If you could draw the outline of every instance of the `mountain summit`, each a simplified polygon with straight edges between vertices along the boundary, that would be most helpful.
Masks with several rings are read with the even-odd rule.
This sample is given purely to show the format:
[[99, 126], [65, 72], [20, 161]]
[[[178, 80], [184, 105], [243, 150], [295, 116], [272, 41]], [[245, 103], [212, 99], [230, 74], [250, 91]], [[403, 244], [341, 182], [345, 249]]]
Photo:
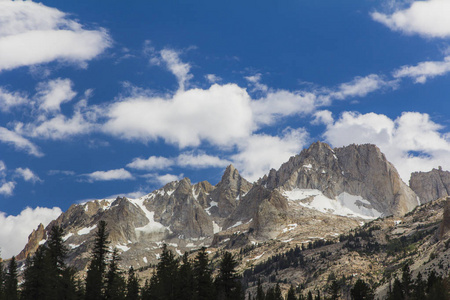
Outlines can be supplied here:
[[121, 257], [124, 265], [139, 268], [157, 260], [160, 247], [165, 243], [178, 254], [204, 246], [233, 247], [275, 239], [289, 243], [303, 242], [317, 238], [331, 238], [358, 226], [363, 222], [382, 216], [406, 214], [418, 204], [417, 196], [400, 178], [394, 167], [375, 145], [353, 145], [333, 149], [325, 143], [317, 142], [297, 155], [292, 157], [277, 170], [272, 170], [265, 176], [253, 184], [244, 179], [232, 164], [227, 167], [220, 181], [214, 186], [205, 181], [194, 184], [187, 178], [172, 182], [138, 199], [119, 198], [98, 200], [73, 205], [45, 228], [39, 228], [31, 235], [21, 257], [33, 253], [39, 244], [45, 243], [46, 233], [55, 224], [62, 226], [66, 233], [65, 241], [69, 248], [69, 262], [82, 270], [87, 264], [96, 226], [100, 220], [106, 220], [112, 245], [122, 251]]

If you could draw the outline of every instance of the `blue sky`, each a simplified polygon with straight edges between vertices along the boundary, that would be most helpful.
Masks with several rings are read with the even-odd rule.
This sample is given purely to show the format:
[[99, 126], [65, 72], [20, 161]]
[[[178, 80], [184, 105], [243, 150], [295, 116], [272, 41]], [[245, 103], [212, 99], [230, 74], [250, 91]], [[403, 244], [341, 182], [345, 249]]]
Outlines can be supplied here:
[[104, 1], [75, 0], [31, 2], [0, 0], [0, 212], [2, 256], [7, 257], [21, 249], [28, 234], [40, 222], [47, 223], [72, 204], [87, 200], [122, 195], [133, 197], [148, 193], [170, 181], [189, 176], [194, 183], [205, 179], [216, 185], [228, 163], [233, 163], [247, 179], [254, 181], [318, 139], [336, 147], [357, 143], [375, 143], [395, 165], [406, 183], [412, 171], [428, 171], [437, 166], [450, 170], [449, 90], [450, 54], [450, 2], [443, 0], [415, 1], [328, 0], [318, 1]]

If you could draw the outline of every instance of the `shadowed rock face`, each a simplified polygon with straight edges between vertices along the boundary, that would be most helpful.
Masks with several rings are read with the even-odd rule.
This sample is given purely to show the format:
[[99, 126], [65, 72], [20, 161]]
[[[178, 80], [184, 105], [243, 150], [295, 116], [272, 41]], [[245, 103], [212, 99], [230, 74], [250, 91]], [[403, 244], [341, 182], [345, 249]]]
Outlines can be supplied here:
[[440, 240], [447, 238], [450, 234], [450, 197], [446, 197], [446, 202], [444, 208], [443, 219], [438, 232], [439, 232], [439, 239], [442, 239]]
[[445, 197], [450, 195], [450, 172], [444, 171], [439, 167], [438, 169], [434, 169], [428, 172], [416, 172], [412, 173], [410, 179], [409, 184], [411, 188], [419, 197], [421, 203], [426, 203], [440, 198]]
[[29, 254], [33, 254], [37, 249], [39, 247], [39, 243], [42, 239], [46, 239], [47, 238], [47, 234], [42, 223], [38, 225], [37, 229], [32, 232], [29, 236], [28, 238], [28, 242], [25, 247], [16, 257], [17, 260], [22, 260], [27, 258]]
[[418, 203], [415, 193], [402, 181], [394, 166], [388, 162], [377, 146], [369, 144], [350, 146], [332, 149], [325, 143], [318, 142], [311, 145], [309, 149], [304, 150], [298, 155], [290, 158], [288, 162], [282, 165], [278, 171], [271, 170], [268, 176], [262, 178], [259, 183], [270, 189], [278, 189], [282, 191], [289, 191], [295, 189], [316, 189], [322, 191], [324, 195], [330, 198], [334, 198], [344, 192], [354, 195], [358, 195], [369, 201], [373, 208], [385, 215], [402, 215], [413, 209]]

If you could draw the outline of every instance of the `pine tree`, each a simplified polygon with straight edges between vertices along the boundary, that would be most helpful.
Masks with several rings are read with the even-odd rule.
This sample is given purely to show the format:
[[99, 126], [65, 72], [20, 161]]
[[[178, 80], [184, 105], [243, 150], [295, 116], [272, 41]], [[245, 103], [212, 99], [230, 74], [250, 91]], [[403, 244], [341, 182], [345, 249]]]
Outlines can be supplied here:
[[47, 278], [46, 262], [45, 257], [45, 250], [44, 246], [40, 246], [36, 251], [33, 257], [28, 256], [25, 264], [24, 277], [24, 281], [22, 287], [21, 299], [26, 300], [37, 299], [35, 300], [45, 299], [49, 285]]
[[297, 300], [297, 297], [296, 296], [294, 287], [291, 285], [289, 290], [288, 291], [288, 292], [286, 300]]
[[340, 287], [336, 280], [334, 280], [330, 283], [332, 284], [329, 286], [328, 292], [330, 295], [330, 300], [335, 300], [339, 299], [340, 295]]
[[114, 248], [108, 271], [106, 275], [106, 283], [105, 290], [104, 299], [109, 300], [120, 300], [125, 298], [125, 281], [122, 275], [118, 265], [120, 259], [119, 257], [117, 248]]
[[209, 267], [209, 262], [208, 255], [206, 252], [206, 248], [202, 247], [195, 258], [194, 265], [195, 292], [195, 300], [208, 300], [213, 299], [214, 292], [211, 271]]
[[416, 278], [416, 279], [414, 282], [414, 298], [420, 300], [425, 299], [426, 294], [425, 293], [426, 287], [426, 283], [423, 279], [422, 275], [419, 271]]
[[216, 291], [217, 295], [216, 298], [220, 300], [239, 299], [241, 291], [240, 284], [237, 277], [235, 269], [238, 263], [230, 252], [226, 251], [221, 259], [220, 264], [219, 273], [215, 281]]
[[7, 272], [5, 278], [5, 298], [9, 300], [18, 300], [18, 275], [17, 264], [14, 255], [9, 262]]
[[131, 266], [128, 272], [127, 287], [126, 300], [134, 300], [139, 299], [140, 288], [139, 285], [139, 279], [135, 273], [134, 268], [132, 267]]
[[188, 258], [188, 254], [189, 253], [185, 252], [182, 259], [182, 264], [179, 269], [178, 276], [178, 298], [186, 300], [194, 300], [194, 292], [195, 288], [194, 281], [194, 277], [192, 265]]
[[274, 290], [274, 294], [275, 300], [283, 300], [281, 289], [279, 284], [277, 283], [275, 288]]
[[411, 274], [410, 269], [408, 264], [404, 264], [406, 265], [402, 268], [402, 287], [404, 294], [405, 299], [409, 299], [413, 287], [413, 283]]
[[109, 243], [108, 238], [108, 234], [106, 231], [106, 221], [100, 221], [98, 225], [98, 229], [96, 235], [92, 256], [89, 267], [87, 272], [86, 283], [86, 287], [85, 300], [102, 300], [104, 292], [104, 279], [107, 265], [106, 261], [109, 250], [108, 245]]
[[353, 300], [370, 300], [374, 299], [374, 295], [372, 290], [368, 284], [363, 281], [365, 280], [359, 279], [358, 279], [353, 287], [350, 292]]
[[307, 296], [307, 300], [313, 300], [312, 292], [310, 291], [309, 291]]
[[176, 281], [173, 279], [176, 279], [178, 274], [178, 260], [176, 260], [174, 255], [171, 250], [167, 249], [167, 245], [164, 243], [163, 247], [159, 262], [156, 268], [156, 275], [157, 281], [156, 290], [156, 294], [160, 299], [171, 300], [175, 300], [177, 294], [176, 287]]
[[256, 296], [256, 300], [265, 300], [266, 296], [263, 290], [261, 283], [261, 279], [259, 277], [258, 279], [257, 292]]

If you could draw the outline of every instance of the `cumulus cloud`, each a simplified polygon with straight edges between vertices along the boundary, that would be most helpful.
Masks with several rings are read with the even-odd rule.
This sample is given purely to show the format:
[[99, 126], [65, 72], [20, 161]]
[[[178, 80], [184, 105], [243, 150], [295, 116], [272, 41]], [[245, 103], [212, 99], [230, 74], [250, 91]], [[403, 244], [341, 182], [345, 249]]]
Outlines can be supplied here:
[[292, 92], [284, 90], [270, 91], [261, 99], [251, 102], [251, 105], [254, 116], [255, 122], [260, 125], [262, 124], [269, 125], [274, 123], [279, 118], [287, 116], [300, 115], [305, 115], [310, 113], [316, 109], [316, 95], [312, 93], [299, 91], [300, 92]]
[[314, 113], [313, 117], [314, 117], [313, 121], [311, 123], [314, 125], [318, 125], [323, 124], [328, 125], [332, 123], [333, 123], [334, 120], [332, 116], [332, 112], [328, 110], [322, 110]]
[[286, 129], [281, 136], [273, 136], [262, 134], [254, 135], [244, 141], [238, 145], [239, 152], [231, 157], [234, 165], [240, 170], [242, 174], [247, 180], [254, 181], [268, 172], [272, 168], [278, 168], [292, 156], [298, 154], [307, 143], [308, 135], [305, 129], [299, 128], [301, 129]]
[[106, 113], [108, 120], [103, 127], [106, 132], [131, 140], [152, 141], [163, 138], [167, 143], [179, 145], [180, 149], [189, 146], [199, 146], [203, 140], [215, 145], [224, 146], [232, 144], [236, 139], [244, 138], [250, 135], [253, 129], [253, 119], [249, 96], [245, 90], [234, 84], [219, 85], [215, 84], [206, 90], [198, 89], [193, 89], [178, 92], [170, 98], [153, 98], [145, 95], [124, 99], [111, 105]]
[[201, 169], [201, 168], [218, 167], [224, 167], [231, 163], [230, 161], [220, 158], [216, 156], [212, 156], [204, 153], [185, 152], [176, 157], [170, 158], [155, 156], [151, 156], [147, 159], [139, 158], [135, 158], [131, 163], [127, 164], [127, 167], [142, 170], [148, 170], [146, 171], [167, 169], [173, 166], [196, 168]]
[[141, 170], [159, 170], [168, 168], [173, 165], [173, 161], [174, 160], [163, 157], [154, 156], [150, 156], [150, 157], [146, 159], [140, 158], [135, 158], [131, 163], [127, 164], [127, 167], [130, 168]]
[[401, 32], [407, 34], [418, 34], [425, 37], [438, 38], [446, 38], [450, 37], [450, 18], [448, 17], [450, 14], [450, 2], [446, 0], [430, 0], [426, 1], [416, 1], [412, 2], [411, 6], [405, 9], [400, 9], [391, 14], [386, 14], [378, 12], [371, 13], [373, 19], [387, 26], [392, 30]]
[[159, 185], [164, 185], [168, 183], [173, 181], [177, 181], [182, 179], [184, 175], [182, 174], [177, 175], [171, 174], [162, 174], [164, 175], [156, 174], [147, 174], [143, 176], [147, 178], [148, 178], [150, 182], [151, 182], [155, 183]]
[[338, 120], [328, 126], [324, 135], [329, 142], [334, 146], [344, 146], [353, 143], [359, 144], [370, 143], [377, 145], [386, 156], [396, 167], [404, 181], [408, 182], [411, 172], [418, 171], [428, 171], [441, 165], [443, 168], [450, 169], [450, 143], [449, 134], [442, 133], [442, 126], [433, 122], [428, 115], [415, 112], [405, 112], [400, 116], [394, 120], [384, 115], [372, 113], [362, 114], [355, 112], [344, 112]]
[[6, 112], [10, 111], [11, 108], [23, 105], [29, 102], [29, 100], [27, 96], [23, 93], [19, 92], [11, 92], [2, 87], [0, 87], [0, 111]]
[[211, 84], [217, 83], [223, 80], [222, 79], [222, 78], [214, 74], [208, 74], [206, 75], [205, 76], [205, 77], [209, 83], [213, 83]]
[[18, 150], [27, 152], [29, 154], [34, 156], [41, 157], [44, 155], [35, 144], [34, 144], [27, 139], [20, 135], [3, 127], [0, 127], [0, 142], [1, 142], [12, 145], [14, 147]]
[[23, 180], [28, 181], [34, 183], [43, 181], [35, 174], [35, 173], [28, 168], [17, 168], [15, 171], [16, 176], [18, 176], [22, 178]]
[[437, 76], [442, 76], [450, 72], [450, 56], [446, 56], [443, 61], [428, 61], [422, 62], [414, 66], [403, 66], [393, 72], [393, 77], [398, 78], [409, 77], [413, 79], [415, 83], [425, 83], [429, 78], [433, 78]]
[[52, 208], [47, 208], [37, 207], [34, 209], [27, 207], [17, 216], [10, 215], [8, 216], [4, 213], [0, 211], [0, 226], [2, 229], [0, 232], [0, 242], [1, 254], [4, 259], [9, 258], [20, 253], [27, 242], [28, 235], [41, 223], [45, 226], [60, 215], [62, 213], [61, 209], [56, 207]]
[[37, 88], [38, 92], [37, 95], [39, 99], [40, 104], [39, 105], [40, 109], [47, 111], [60, 111], [60, 105], [65, 102], [71, 101], [77, 94], [72, 90], [72, 81], [69, 79], [63, 79], [59, 78], [46, 82], [40, 83]]
[[176, 160], [177, 165], [181, 167], [188, 167], [202, 169], [200, 168], [219, 167], [225, 167], [230, 164], [230, 161], [220, 158], [216, 156], [212, 156], [204, 153], [197, 154], [190, 152], [192, 153], [183, 153], [178, 156]]
[[74, 63], [84, 67], [87, 61], [93, 59], [111, 45], [111, 39], [104, 29], [93, 30], [87, 30], [79, 23], [69, 19], [66, 14], [56, 9], [48, 7], [42, 4], [29, 1], [9, 1], [0, 1], [0, 71], [25, 66], [31, 66], [50, 62], [54, 60]]
[[133, 178], [132, 174], [126, 170], [122, 168], [118, 169], [117, 169], [105, 171], [96, 171], [92, 173], [84, 175], [88, 178], [89, 182], [100, 181], [123, 180], [125, 180], [133, 179]]
[[0, 182], [0, 195], [9, 196], [11, 196], [13, 193], [16, 183], [12, 181], [7, 182], [1, 181]]

